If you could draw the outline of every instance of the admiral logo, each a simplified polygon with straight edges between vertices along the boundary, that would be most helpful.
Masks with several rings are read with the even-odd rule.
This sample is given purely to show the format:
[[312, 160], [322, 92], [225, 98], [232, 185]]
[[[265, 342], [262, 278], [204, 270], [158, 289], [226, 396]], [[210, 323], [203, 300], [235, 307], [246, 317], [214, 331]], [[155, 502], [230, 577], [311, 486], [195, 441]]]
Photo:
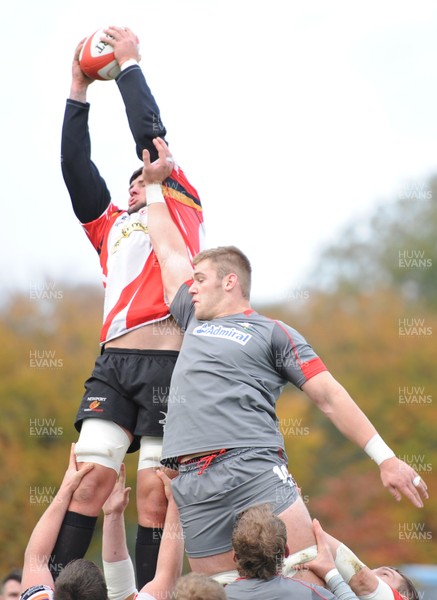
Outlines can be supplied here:
[[252, 335], [248, 333], [243, 333], [232, 327], [231, 328], [204, 323], [193, 330], [193, 335], [212, 337], [226, 339], [237, 343], [244, 346], [252, 337]]

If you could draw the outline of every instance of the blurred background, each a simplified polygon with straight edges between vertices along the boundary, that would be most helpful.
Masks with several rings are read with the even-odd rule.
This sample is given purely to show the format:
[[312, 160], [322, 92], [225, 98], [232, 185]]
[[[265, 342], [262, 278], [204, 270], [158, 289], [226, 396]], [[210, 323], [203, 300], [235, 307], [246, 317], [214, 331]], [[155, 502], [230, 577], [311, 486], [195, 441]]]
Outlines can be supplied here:
[[[0, 187], [4, 211], [0, 265], [1, 399], [0, 446], [3, 458], [0, 473], [0, 565], [4, 573], [22, 563], [24, 549], [33, 526], [55, 494], [67, 463], [70, 443], [77, 438], [72, 422], [97, 353], [103, 296], [97, 256], [75, 220], [59, 168], [60, 131], [74, 48], [80, 39], [108, 22], [130, 25], [140, 36], [144, 69], [161, 109], [172, 149], [203, 200], [209, 246], [232, 243], [241, 247], [251, 259], [254, 271], [253, 308], [286, 322], [300, 330], [398, 455], [415, 468], [429, 484], [430, 499], [421, 510], [393, 500], [380, 483], [378, 469], [363, 452], [345, 440], [297, 389], [287, 386], [278, 404], [279, 421], [286, 443], [290, 466], [312, 515], [347, 544], [371, 567], [383, 564], [403, 566], [422, 587], [435, 584], [437, 520], [437, 390], [436, 386], [437, 282], [437, 136], [435, 67], [437, 55], [437, 6], [432, 2], [320, 2], [220, 2], [214, 0], [144, 1], [127, 0], [122, 5], [65, 1], [61, 6], [44, 0], [37, 5], [26, 2], [6, 7], [7, 43], [14, 57], [4, 66]], [[127, 202], [127, 179], [138, 163], [115, 83], [97, 81], [90, 90], [93, 157], [119, 206]], [[129, 483], [133, 488], [128, 527], [130, 546], [135, 534], [135, 456], [126, 457]], [[100, 562], [101, 529], [96, 534], [88, 557]]]

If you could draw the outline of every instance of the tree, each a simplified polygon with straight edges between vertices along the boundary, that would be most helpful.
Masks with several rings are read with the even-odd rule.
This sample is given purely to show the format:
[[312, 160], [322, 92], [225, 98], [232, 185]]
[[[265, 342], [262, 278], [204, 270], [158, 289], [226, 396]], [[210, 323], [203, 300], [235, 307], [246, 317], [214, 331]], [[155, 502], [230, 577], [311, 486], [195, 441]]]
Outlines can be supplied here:
[[398, 292], [406, 299], [414, 302], [420, 300], [437, 308], [437, 278], [434, 273], [437, 261], [437, 177], [433, 177], [425, 186], [413, 185], [403, 190], [399, 198], [394, 202], [381, 204], [368, 221], [351, 223], [338, 237], [339, 241], [323, 252], [312, 277], [314, 287], [333, 291], [337, 290], [347, 294], [357, 292], [370, 293], [374, 290], [387, 288]]

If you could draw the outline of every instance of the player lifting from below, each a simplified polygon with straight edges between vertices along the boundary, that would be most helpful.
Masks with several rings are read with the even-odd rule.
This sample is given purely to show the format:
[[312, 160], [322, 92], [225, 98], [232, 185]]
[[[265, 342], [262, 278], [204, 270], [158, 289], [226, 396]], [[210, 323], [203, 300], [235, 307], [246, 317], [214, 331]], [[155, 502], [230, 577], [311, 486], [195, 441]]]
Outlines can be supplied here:
[[[105, 290], [104, 314], [100, 340], [102, 351], [88, 380], [75, 424], [80, 433], [76, 448], [78, 464], [92, 463], [96, 466], [74, 493], [53, 554], [51, 565], [54, 578], [71, 559], [84, 556], [90, 542], [97, 517], [112, 489], [125, 454], [139, 449], [137, 492], [138, 530], [136, 546], [136, 565], [139, 588], [154, 577], [160, 535], [167, 505], [162, 485], [153, 469], [160, 465], [163, 425], [171, 376], [181, 343], [182, 333], [172, 318], [165, 300], [160, 271], [147, 230], [147, 204], [141, 166], [130, 176], [128, 208], [124, 210], [114, 205], [105, 182], [92, 160], [88, 118], [90, 107], [87, 101], [87, 90], [92, 81], [81, 71], [78, 59], [83, 40], [74, 52], [70, 97], [66, 104], [62, 133], [62, 173], [71, 198], [74, 212], [99, 256]], [[115, 80], [122, 97], [139, 158], [144, 148], [158, 156], [151, 140], [157, 135], [165, 136], [166, 131], [161, 121], [159, 109], [139, 66], [138, 38], [127, 28], [110, 27], [104, 31], [122, 71]], [[199, 252], [203, 223], [201, 205], [195, 190], [189, 183], [182, 170], [172, 162], [162, 189], [175, 222], [180, 229], [188, 256]]]
[[124, 513], [129, 501], [130, 488], [125, 488], [125, 467], [122, 463], [119, 477], [110, 496], [103, 506], [104, 518], [103, 525], [102, 554], [103, 568], [108, 590], [108, 600], [160, 600], [173, 598], [173, 592], [176, 582], [182, 571], [184, 542], [177, 508], [172, 495], [170, 480], [162, 470], [156, 472], [168, 500], [168, 505], [157, 564], [156, 571], [154, 578], [140, 589], [139, 594], [137, 591], [133, 566], [127, 549], [124, 517]]
[[25, 551], [23, 571], [21, 586], [21, 600], [70, 600], [74, 599], [101, 600], [107, 600], [107, 589], [103, 574], [95, 564], [85, 559], [79, 559], [71, 562], [65, 568], [55, 582], [50, 571], [48, 561], [72, 496], [80, 483], [90, 475], [93, 469], [93, 464], [84, 464], [78, 471], [75, 459], [74, 444], [72, 444], [69, 463], [62, 482], [56, 495], [36, 525], [31, 535]]
[[[376, 568], [372, 570], [367, 567], [349, 548], [333, 537], [324, 532], [319, 522], [314, 518], [313, 525], [317, 543], [318, 556], [316, 560], [305, 563], [305, 568], [312, 570], [321, 577], [326, 577], [325, 572], [333, 573], [332, 569], [336, 569], [344, 580], [361, 600], [419, 600], [419, 594], [412, 581], [396, 568], [385, 566]], [[287, 568], [283, 572], [287, 574]]]
[[249, 307], [251, 268], [247, 257], [235, 247], [223, 247], [205, 251], [194, 257], [194, 274], [183, 241], [173, 223], [157, 183], [167, 175], [170, 152], [162, 140], [156, 140], [160, 158], [151, 164], [147, 150], [143, 153], [146, 196], [155, 200], [149, 207], [149, 232], [160, 264], [171, 313], [185, 332], [183, 343], [172, 378], [163, 447], [163, 465], [179, 465], [179, 475], [173, 480], [172, 487], [184, 531], [186, 549], [192, 570], [212, 575], [233, 569], [231, 537], [233, 524], [238, 513], [254, 504], [268, 503], [286, 524], [289, 549], [292, 554], [315, 545], [311, 519], [288, 470], [283, 438], [279, 431], [275, 408], [276, 402], [285, 384], [291, 382], [305, 393], [343, 435], [363, 449], [378, 464], [383, 484], [398, 501], [403, 495], [417, 507], [423, 506], [422, 498], [427, 498], [427, 486], [412, 467], [399, 459], [383, 441], [372, 424], [343, 387], [331, 375], [322, 361], [300, 333], [286, 324], [258, 314]]
[[239, 578], [225, 588], [227, 597], [231, 600], [255, 600], [259, 598], [273, 600], [285, 598], [293, 598], [293, 600], [316, 600], [320, 598], [331, 600], [338, 598], [345, 600], [357, 600], [357, 597], [335, 569], [334, 560], [321, 562], [322, 556], [318, 556], [314, 562], [318, 568], [317, 574], [326, 581], [329, 589], [319, 585], [311, 585], [282, 575], [283, 560], [288, 555], [287, 534], [284, 522], [272, 512], [268, 505], [259, 505], [249, 508], [240, 515], [235, 523], [232, 538], [234, 557], [237, 567]]

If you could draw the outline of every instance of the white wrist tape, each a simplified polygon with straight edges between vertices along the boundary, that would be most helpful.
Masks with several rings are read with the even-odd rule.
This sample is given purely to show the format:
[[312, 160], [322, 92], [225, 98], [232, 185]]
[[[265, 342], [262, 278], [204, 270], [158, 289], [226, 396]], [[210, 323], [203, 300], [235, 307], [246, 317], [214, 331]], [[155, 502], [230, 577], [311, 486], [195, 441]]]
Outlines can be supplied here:
[[378, 578], [378, 586], [374, 591], [369, 594], [359, 596], [360, 600], [393, 600], [394, 596], [394, 593], [391, 587], [384, 581]]
[[124, 600], [132, 594], [136, 593], [135, 577], [133, 565], [130, 557], [127, 559], [115, 562], [107, 562], [103, 560], [103, 570], [108, 592], [108, 600]]
[[372, 459], [379, 465], [385, 460], [391, 458], [395, 456], [394, 452], [390, 449], [388, 445], [384, 442], [379, 434], [375, 434], [367, 443], [364, 450], [369, 456]]
[[339, 575], [339, 572], [337, 568], [334, 568], [329, 571], [328, 572], [324, 577], [325, 582], [328, 584], [331, 579], [337, 575]]
[[134, 65], [138, 65], [138, 61], [136, 59], [132, 58], [127, 60], [121, 65], [120, 70], [123, 71], [129, 67]]
[[317, 544], [296, 552], [286, 557], [283, 562], [282, 574], [287, 577], [293, 577], [297, 572], [296, 566], [303, 563], [313, 560], [317, 557]]
[[335, 564], [340, 574], [347, 583], [349, 583], [350, 579], [362, 569], [366, 565], [360, 561], [360, 560], [348, 547], [341, 543], [337, 550], [335, 560]]
[[145, 187], [146, 192], [146, 196], [147, 206], [155, 203], [164, 203], [165, 205], [165, 200], [163, 195], [162, 190], [161, 184], [157, 183], [147, 184]]

